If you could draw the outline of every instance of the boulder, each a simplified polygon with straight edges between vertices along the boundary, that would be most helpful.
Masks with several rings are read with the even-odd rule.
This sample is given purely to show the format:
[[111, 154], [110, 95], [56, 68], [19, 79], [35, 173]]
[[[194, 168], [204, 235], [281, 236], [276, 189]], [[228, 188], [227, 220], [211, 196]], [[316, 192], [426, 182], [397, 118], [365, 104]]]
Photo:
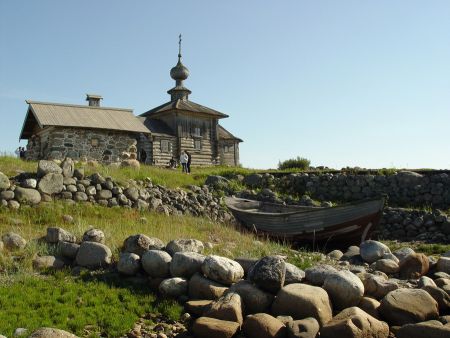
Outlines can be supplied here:
[[327, 276], [338, 271], [337, 269], [329, 265], [323, 264], [325, 265], [319, 265], [309, 268], [308, 267], [305, 271], [305, 280], [309, 283], [315, 286], [322, 286]]
[[121, 273], [125, 275], [135, 275], [140, 269], [141, 265], [139, 256], [133, 253], [129, 253], [125, 252], [120, 254], [119, 260], [117, 265], [117, 269], [119, 273]]
[[241, 298], [239, 294], [233, 292], [229, 292], [217, 300], [213, 302], [203, 315], [207, 317], [236, 322], [242, 325], [243, 321], [242, 308]]
[[124, 251], [134, 253], [142, 257], [145, 252], [149, 250], [162, 250], [164, 247], [164, 243], [160, 239], [156, 238], [151, 238], [145, 235], [141, 234], [137, 234], [128, 237], [124, 242]]
[[75, 243], [74, 243], [62, 241], [58, 242], [58, 250], [61, 256], [62, 256], [69, 259], [75, 259], [79, 249], [80, 245]]
[[0, 190], [5, 190], [9, 188], [11, 185], [8, 176], [7, 176], [1, 172], [0, 173]]
[[433, 299], [429, 293], [420, 289], [397, 289], [387, 294], [381, 302], [379, 310], [380, 315], [391, 325], [402, 325], [424, 321], [431, 319], [436, 319], [439, 315], [437, 302]]
[[51, 195], [59, 193], [63, 190], [64, 187], [63, 182], [63, 178], [62, 174], [56, 173], [49, 173], [47, 174], [41, 178], [38, 184], [38, 188], [40, 192], [46, 194]]
[[450, 309], [450, 295], [439, 287], [430, 285], [427, 285], [422, 287], [422, 289], [428, 292], [438, 304], [439, 310], [440, 312], [444, 313], [448, 310]]
[[243, 268], [236, 262], [228, 258], [214, 255], [209, 255], [211, 256], [206, 257], [201, 267], [203, 274], [208, 278], [212, 280], [226, 285], [230, 285], [236, 282], [242, 278], [244, 274]]
[[47, 228], [46, 241], [49, 243], [57, 243], [61, 241], [73, 243], [76, 242], [76, 236], [72, 234], [64, 229], [59, 227], [49, 227]]
[[378, 260], [372, 264], [372, 268], [375, 270], [383, 272], [387, 274], [394, 274], [398, 272], [399, 270], [399, 266], [397, 262], [390, 259], [387, 259], [383, 258]]
[[60, 174], [62, 173], [62, 169], [61, 168], [56, 162], [52, 161], [44, 160], [40, 160], [38, 163], [37, 173], [37, 177], [40, 178], [50, 173]]
[[414, 254], [415, 252], [412, 248], [406, 247], [399, 249], [392, 253], [399, 259], [399, 266], [405, 258], [411, 254]]
[[315, 318], [309, 317], [304, 319], [292, 321], [287, 324], [287, 338], [315, 338], [319, 332], [320, 328], [318, 321]]
[[159, 286], [159, 290], [162, 295], [166, 297], [178, 298], [179, 297], [185, 295], [187, 295], [188, 289], [188, 282], [187, 280], [183, 278], [175, 277], [176, 278], [171, 278], [163, 280]]
[[41, 195], [38, 190], [26, 188], [17, 187], [14, 191], [15, 198], [18, 202], [26, 204], [34, 204], [32, 205], [39, 204], [41, 201]]
[[244, 177], [243, 182], [244, 184], [253, 188], [261, 187], [263, 182], [263, 176], [260, 174], [251, 174]]
[[238, 330], [240, 326], [238, 323], [234, 322], [221, 320], [213, 318], [204, 317], [200, 317], [195, 321], [193, 325], [192, 330], [196, 338], [230, 338], [234, 336]]
[[166, 251], [171, 255], [173, 256], [176, 252], [187, 252], [185, 251], [191, 252], [202, 253], [204, 249], [204, 246], [202, 242], [198, 240], [194, 239], [177, 239], [169, 242], [166, 247]]
[[436, 320], [431, 320], [415, 324], [408, 324], [404, 325], [395, 332], [397, 338], [445, 338], [450, 337], [450, 325], [444, 325]]
[[219, 283], [215, 282], [203, 277], [201, 274], [198, 273], [193, 275], [189, 282], [189, 298], [194, 300], [199, 299], [210, 300], [214, 300], [220, 298], [228, 289], [227, 287]]
[[292, 264], [288, 263], [285, 263], [286, 268], [284, 284], [285, 285], [296, 283], [300, 283], [305, 277], [305, 272], [296, 266]]
[[333, 338], [337, 337], [342, 338], [364, 338], [368, 337], [383, 338], [387, 338], [389, 334], [389, 328], [386, 323], [375, 318], [357, 307], [350, 307], [342, 311], [334, 317], [331, 321], [327, 323], [320, 329], [320, 338]]
[[272, 294], [263, 291], [258, 288], [247, 280], [242, 280], [232, 285], [229, 289], [230, 291], [238, 293], [241, 297], [245, 310], [245, 314], [253, 314], [257, 313], [268, 312], [273, 301], [274, 297]]
[[293, 319], [302, 319], [308, 317], [312, 317], [316, 318], [321, 326], [332, 319], [332, 310], [329, 297], [326, 291], [321, 288], [305, 284], [295, 283], [283, 287], [278, 293], [272, 305], [271, 311], [273, 315], [289, 315], [293, 317]]
[[450, 274], [450, 257], [441, 257], [438, 259], [437, 266], [437, 270], [441, 272], [446, 272], [444, 273]]
[[67, 157], [66, 157], [61, 164], [62, 173], [64, 177], [70, 178], [73, 177], [75, 168], [74, 162], [71, 158]]
[[110, 249], [105, 245], [100, 243], [92, 242], [82, 242], [77, 253], [76, 260], [77, 265], [88, 268], [93, 269], [105, 267], [109, 265], [111, 261], [112, 254]]
[[126, 197], [132, 201], [137, 201], [139, 198], [139, 191], [137, 187], [131, 186], [133, 187], [129, 187], [124, 190], [123, 193]]
[[58, 329], [52, 328], [40, 328], [36, 330], [28, 337], [31, 338], [78, 338], [78, 337], [66, 331]]
[[256, 314], [247, 316], [242, 327], [243, 332], [247, 338], [286, 338], [286, 327], [282, 322], [268, 314], [264, 313], [260, 313]]
[[207, 311], [213, 302], [212, 300], [190, 300], [185, 303], [185, 308], [186, 312], [197, 317], [201, 317], [205, 311]]
[[383, 277], [379, 275], [376, 275], [368, 273], [359, 273], [358, 276], [361, 280], [364, 286], [365, 295], [378, 299], [382, 298], [390, 292], [395, 290], [399, 288], [398, 283], [392, 280], [387, 280]]
[[170, 265], [172, 258], [167, 252], [160, 250], [147, 250], [141, 257], [141, 263], [144, 270], [150, 277], [155, 278], [164, 278], [169, 276]]
[[355, 275], [349, 271], [343, 270], [336, 273], [328, 275], [324, 282], [323, 289], [325, 289], [330, 297], [334, 308], [340, 310], [353, 306], [356, 306], [360, 301], [364, 294], [364, 286], [361, 280]]
[[96, 195], [96, 199], [101, 200], [107, 200], [112, 198], [113, 197], [112, 192], [111, 190], [105, 189], [99, 190], [97, 189]]
[[83, 243], [84, 241], [100, 243], [104, 244], [105, 240], [105, 235], [103, 231], [99, 229], [91, 228], [84, 233], [82, 239]]
[[215, 187], [219, 187], [229, 183], [229, 180], [224, 177], [216, 175], [211, 175], [209, 176], [208, 176], [205, 182], [205, 185], [207, 185]]
[[206, 257], [196, 252], [177, 252], [173, 255], [170, 267], [170, 272], [173, 277], [182, 277], [189, 278], [196, 273], [201, 271], [201, 267]]
[[407, 279], [416, 279], [428, 273], [429, 267], [429, 261], [428, 257], [424, 254], [420, 253], [413, 253], [403, 258], [400, 265], [399, 274], [400, 278]]
[[40, 271], [45, 270], [58, 270], [63, 268], [65, 264], [63, 260], [54, 256], [36, 256], [32, 261], [32, 265], [34, 270]]
[[37, 186], [37, 180], [32, 178], [27, 178], [29, 179], [26, 179], [21, 182], [21, 186], [24, 188], [30, 188], [35, 189]]
[[380, 305], [379, 301], [373, 298], [367, 297], [362, 297], [358, 305], [358, 307], [373, 317], [377, 319], [380, 319], [378, 309]]
[[277, 293], [283, 286], [285, 281], [286, 270], [286, 266], [284, 260], [279, 256], [266, 256], [261, 259], [254, 264], [250, 269], [248, 275], [248, 279], [253, 283], [263, 290], [273, 293]]
[[2, 236], [2, 240], [4, 244], [4, 248], [10, 251], [13, 251], [20, 250], [24, 249], [27, 244], [27, 242], [23, 237], [18, 234], [11, 232], [9, 232]]
[[389, 248], [384, 244], [380, 242], [373, 240], [369, 240], [362, 242], [360, 246], [360, 255], [362, 256], [363, 260], [369, 263], [370, 264], [383, 257], [384, 254], [389, 253], [391, 252]]

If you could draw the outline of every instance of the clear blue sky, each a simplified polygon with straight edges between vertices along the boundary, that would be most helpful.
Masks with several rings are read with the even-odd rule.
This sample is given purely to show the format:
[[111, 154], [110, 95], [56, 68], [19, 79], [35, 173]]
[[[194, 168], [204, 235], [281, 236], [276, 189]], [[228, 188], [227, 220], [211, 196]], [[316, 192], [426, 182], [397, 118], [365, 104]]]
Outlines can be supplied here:
[[103, 94], [105, 106], [133, 108], [136, 115], [170, 100], [166, 91], [174, 85], [168, 71], [176, 63], [178, 33], [183, 33], [183, 60], [191, 74], [185, 85], [192, 90], [191, 100], [231, 115], [221, 123], [246, 142], [241, 144], [241, 160], [244, 166], [258, 168], [276, 167], [278, 161], [299, 155], [311, 159], [312, 165], [372, 167], [450, 168], [450, 1], [381, 0], [277, 1], [180, 1], [44, 1], [0, 0], [0, 150], [12, 151], [19, 145], [18, 138], [27, 107], [24, 99], [83, 104], [87, 92]]

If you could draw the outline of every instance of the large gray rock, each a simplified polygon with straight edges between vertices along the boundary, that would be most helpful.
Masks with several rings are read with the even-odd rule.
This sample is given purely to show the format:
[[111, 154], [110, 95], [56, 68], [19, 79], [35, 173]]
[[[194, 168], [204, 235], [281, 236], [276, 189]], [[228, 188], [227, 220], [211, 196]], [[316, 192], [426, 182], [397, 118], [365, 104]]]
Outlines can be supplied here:
[[39, 204], [41, 201], [41, 195], [38, 190], [25, 188], [20, 187], [16, 187], [14, 191], [15, 197], [15, 199], [21, 203], [28, 204], [34, 204], [32, 205]]
[[63, 178], [62, 174], [54, 173], [49, 173], [47, 174], [41, 178], [38, 184], [38, 188], [40, 192], [50, 195], [60, 193], [63, 189], [64, 185], [63, 184]]
[[244, 184], [249, 186], [253, 188], [261, 187], [263, 182], [263, 176], [260, 174], [251, 174], [244, 177], [243, 182]]
[[360, 301], [364, 294], [364, 286], [361, 280], [355, 275], [351, 271], [343, 270], [336, 273], [329, 275], [325, 280], [323, 287], [326, 290], [330, 297], [334, 308], [338, 310], [341, 310], [345, 308], [358, 305]]
[[250, 314], [268, 312], [273, 301], [274, 297], [272, 294], [263, 291], [258, 288], [250, 282], [245, 280], [241, 280], [230, 287], [228, 291], [237, 293], [241, 296], [245, 311], [246, 315]]
[[209, 185], [215, 187], [219, 187], [228, 183], [229, 183], [229, 180], [224, 177], [216, 175], [212, 175], [208, 176], [205, 182], [205, 185]]
[[99, 229], [92, 228], [88, 230], [83, 234], [82, 241], [94, 242], [101, 243], [103, 244], [105, 241], [105, 235], [103, 231]]
[[292, 264], [288, 263], [285, 263], [286, 269], [284, 285], [286, 285], [296, 283], [300, 283], [305, 277], [305, 272], [296, 266]]
[[368, 240], [363, 242], [362, 242], [360, 246], [360, 255], [362, 256], [363, 260], [369, 263], [372, 263], [379, 259], [381, 259], [386, 253], [390, 253], [391, 252], [389, 248], [384, 244], [380, 242], [372, 240]]
[[260, 313], [258, 314], [250, 315], [246, 317], [242, 330], [247, 338], [286, 338], [286, 328], [284, 324], [279, 320], [266, 313]]
[[440, 257], [437, 263], [437, 270], [445, 273], [450, 274], [450, 257]]
[[395, 290], [399, 288], [398, 283], [394, 280], [389, 280], [384, 277], [380, 275], [376, 275], [368, 273], [359, 273], [358, 276], [364, 284], [365, 295], [370, 296], [377, 299], [380, 299], [387, 295], [390, 292]]
[[33, 259], [32, 263], [33, 269], [38, 271], [47, 270], [58, 270], [63, 268], [65, 264], [63, 260], [54, 256], [38, 256]]
[[49, 243], [57, 243], [60, 241], [68, 242], [72, 243], [76, 242], [76, 236], [72, 234], [64, 229], [59, 227], [49, 227], [47, 228], [46, 241]]
[[6, 175], [1, 172], [0, 173], [0, 190], [5, 190], [9, 188], [10, 187], [10, 183], [9, 179]]
[[433, 299], [429, 293], [420, 289], [397, 289], [386, 295], [381, 302], [379, 312], [384, 319], [391, 325], [402, 325], [424, 321], [439, 318], [438, 306], [437, 302]]
[[205, 276], [212, 280], [226, 285], [230, 285], [240, 280], [244, 275], [243, 269], [240, 264], [228, 258], [219, 256], [213, 255], [206, 257], [202, 265], [202, 271]]
[[170, 267], [170, 272], [173, 277], [182, 277], [189, 278], [196, 273], [201, 271], [201, 267], [205, 259], [205, 256], [195, 252], [177, 252], [173, 255]]
[[132, 201], [137, 201], [139, 198], [139, 191], [137, 187], [129, 187], [125, 189], [123, 193], [126, 197]]
[[324, 265], [326, 264], [322, 265], [318, 265], [310, 268], [305, 269], [305, 280], [311, 284], [315, 286], [322, 286], [325, 280], [328, 276], [329, 275], [337, 272], [339, 270], [329, 265]]
[[233, 292], [229, 292], [212, 303], [209, 308], [205, 311], [204, 316], [218, 319], [236, 322], [242, 325], [243, 319], [241, 297], [239, 294]]
[[78, 338], [78, 337], [66, 331], [58, 329], [52, 328], [40, 328], [36, 330], [28, 337], [31, 338]]
[[169, 254], [173, 256], [176, 252], [191, 252], [202, 253], [204, 249], [204, 246], [202, 242], [198, 240], [194, 239], [175, 239], [177, 240], [173, 240], [167, 244], [166, 249], [166, 250]]
[[171, 278], [163, 280], [159, 286], [159, 290], [162, 295], [168, 297], [177, 298], [184, 295], [187, 295], [188, 289], [188, 282], [187, 280], [183, 278], [175, 277], [176, 278]]
[[111, 262], [112, 253], [110, 249], [105, 245], [100, 243], [92, 242], [82, 242], [79, 249], [76, 257], [76, 261], [77, 265], [88, 268], [93, 269], [104, 267], [108, 266]]
[[411, 254], [414, 254], [415, 252], [412, 248], [406, 247], [404, 247], [399, 249], [392, 253], [399, 259], [399, 264], [401, 264], [404, 259]]
[[134, 253], [140, 256], [142, 256], [146, 251], [151, 250], [160, 250], [164, 248], [164, 243], [160, 239], [156, 238], [151, 238], [143, 234], [133, 235], [128, 237], [124, 242], [124, 251]]
[[160, 250], [148, 250], [141, 256], [141, 260], [142, 266], [144, 270], [150, 277], [155, 278], [164, 278], [169, 276], [169, 271], [170, 265], [172, 258], [167, 252]]
[[50, 173], [62, 174], [62, 170], [61, 168], [56, 162], [52, 161], [44, 160], [40, 160], [38, 163], [37, 174], [38, 178], [42, 177]]
[[219, 298], [229, 289], [225, 285], [215, 282], [204, 277], [198, 273], [193, 275], [189, 282], [189, 298], [195, 300], [195, 299], [200, 300], [214, 300]]
[[74, 161], [70, 158], [66, 157], [61, 164], [62, 172], [63, 176], [69, 178], [73, 177], [75, 168]]
[[324, 325], [320, 331], [320, 338], [333, 338], [337, 337], [342, 338], [363, 338], [368, 337], [383, 338], [387, 338], [389, 334], [389, 328], [386, 323], [375, 318], [357, 307], [351, 307], [344, 310], [337, 315], [329, 322]]
[[322, 288], [300, 283], [286, 285], [279, 291], [272, 305], [272, 314], [276, 316], [281, 315], [290, 315], [294, 319], [302, 319], [308, 317], [316, 318], [321, 326], [328, 322], [332, 317], [332, 310], [329, 297], [326, 291]]
[[288, 323], [287, 328], [287, 338], [315, 338], [320, 330], [320, 326], [318, 322], [315, 318], [310, 317], [300, 320], [296, 320]]
[[58, 250], [61, 256], [71, 259], [75, 259], [79, 249], [80, 245], [76, 243], [74, 243], [62, 241], [58, 242]]
[[27, 242], [23, 237], [18, 234], [11, 232], [9, 232], [2, 236], [2, 240], [4, 244], [5, 249], [12, 251], [20, 250], [24, 249], [27, 243]]
[[450, 295], [442, 289], [436, 286], [428, 285], [422, 287], [422, 289], [428, 292], [438, 304], [439, 310], [440, 312], [445, 313], [449, 308], [450, 310]]
[[194, 322], [192, 330], [196, 338], [230, 338], [234, 336], [239, 329], [240, 325], [235, 322], [221, 320], [213, 318], [205, 317], [200, 317]]
[[117, 269], [119, 273], [121, 273], [125, 275], [135, 275], [140, 269], [141, 265], [139, 256], [133, 253], [129, 253], [125, 252], [120, 254], [119, 260], [117, 265]]
[[273, 293], [277, 293], [281, 288], [284, 284], [286, 271], [286, 266], [284, 260], [279, 256], [266, 256], [258, 261], [251, 267], [249, 271], [248, 278], [251, 282], [255, 284], [260, 288], [266, 291]]

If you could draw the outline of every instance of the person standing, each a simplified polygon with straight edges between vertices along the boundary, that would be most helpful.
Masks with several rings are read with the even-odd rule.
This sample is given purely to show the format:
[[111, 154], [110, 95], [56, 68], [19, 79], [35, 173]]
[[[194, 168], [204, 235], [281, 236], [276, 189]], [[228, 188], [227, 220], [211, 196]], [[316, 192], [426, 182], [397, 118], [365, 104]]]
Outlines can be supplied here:
[[191, 153], [186, 151], [187, 157], [187, 173], [190, 174], [191, 172], [191, 163], [192, 157]]
[[19, 157], [20, 159], [21, 148], [22, 147], [18, 147], [15, 151], [16, 152], [14, 152], [18, 159]]
[[185, 151], [183, 150], [180, 156], [180, 162], [182, 166], [182, 171], [183, 173], [187, 173], [187, 165], [188, 157]]

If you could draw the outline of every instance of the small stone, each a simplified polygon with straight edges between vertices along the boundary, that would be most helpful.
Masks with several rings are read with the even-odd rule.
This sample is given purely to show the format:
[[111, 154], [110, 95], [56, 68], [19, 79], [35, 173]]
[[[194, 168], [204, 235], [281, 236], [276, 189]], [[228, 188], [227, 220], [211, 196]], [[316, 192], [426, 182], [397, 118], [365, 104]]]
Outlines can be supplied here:
[[24, 249], [27, 243], [27, 242], [23, 237], [18, 234], [11, 232], [9, 232], [1, 237], [4, 244], [4, 246], [7, 250], [12, 251], [20, 250]]
[[336, 260], [340, 260], [344, 254], [343, 253], [342, 251], [338, 250], [334, 250], [330, 252], [326, 255], [330, 258]]
[[83, 234], [82, 240], [83, 242], [87, 241], [88, 242], [93, 242], [100, 243], [104, 244], [105, 240], [105, 235], [103, 231], [99, 229], [97, 229], [93, 228], [88, 230]]
[[28, 330], [25, 328], [16, 328], [13, 335], [14, 337], [18, 337], [25, 336], [27, 334]]
[[29, 338], [78, 338], [78, 337], [66, 331], [61, 330], [52, 328], [39, 328], [30, 335]]
[[21, 182], [21, 186], [24, 188], [28, 188], [35, 189], [37, 186], [37, 180], [32, 178], [28, 178]]

